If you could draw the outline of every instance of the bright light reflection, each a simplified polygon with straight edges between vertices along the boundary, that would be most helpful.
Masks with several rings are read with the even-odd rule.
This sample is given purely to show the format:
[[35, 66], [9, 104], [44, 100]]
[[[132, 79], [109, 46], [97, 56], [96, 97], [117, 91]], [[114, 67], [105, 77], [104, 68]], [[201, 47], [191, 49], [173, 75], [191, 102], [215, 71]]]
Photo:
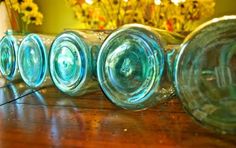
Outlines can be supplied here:
[[187, 0], [172, 0], [170, 1], [176, 5], [179, 5], [177, 4], [182, 3], [186, 1]]
[[91, 5], [93, 4], [93, 0], [85, 0], [85, 2]]
[[161, 0], [154, 0], [155, 5], [160, 5], [161, 4]]

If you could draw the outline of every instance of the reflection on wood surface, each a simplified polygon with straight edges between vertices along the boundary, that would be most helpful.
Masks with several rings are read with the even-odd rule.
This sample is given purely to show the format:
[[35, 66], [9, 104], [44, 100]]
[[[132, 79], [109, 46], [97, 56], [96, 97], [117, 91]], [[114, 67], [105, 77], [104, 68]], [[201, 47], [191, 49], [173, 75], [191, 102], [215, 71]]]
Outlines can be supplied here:
[[[33, 90], [32, 90], [26, 86], [23, 82], [19, 82], [15, 83], [6, 83], [1, 87], [0, 88], [0, 106], [5, 104], [16, 100], [19, 99], [19, 98], [29, 94], [35, 91]], [[1, 82], [1, 78], [0, 80]]]
[[236, 147], [235, 136], [229, 135], [219, 135], [197, 124], [182, 110], [181, 103], [175, 98], [165, 103], [160, 104], [148, 110], [136, 112], [120, 109], [108, 101], [101, 92], [97, 92], [80, 97], [72, 98], [62, 94], [53, 87], [46, 88], [34, 93], [32, 93], [20, 98], [13, 102], [0, 106], [0, 147], [22, 147], [20, 146], [29, 147], [36, 146], [40, 147], [59, 146], [76, 147], [80, 146], [95, 147], [103, 146], [118, 147], [194, 147]]

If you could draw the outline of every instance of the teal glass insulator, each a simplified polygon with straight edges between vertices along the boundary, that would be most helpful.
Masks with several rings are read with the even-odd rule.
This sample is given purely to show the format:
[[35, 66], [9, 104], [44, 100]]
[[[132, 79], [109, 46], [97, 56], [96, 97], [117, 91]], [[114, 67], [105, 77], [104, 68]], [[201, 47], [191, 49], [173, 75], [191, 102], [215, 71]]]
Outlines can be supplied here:
[[73, 30], [75, 31], [68, 31], [64, 32], [57, 36], [51, 47], [49, 55], [49, 68], [51, 77], [53, 82], [58, 89], [62, 92], [71, 96], [77, 96], [93, 91], [98, 90], [98, 84], [96, 80], [96, 62], [99, 49], [101, 44], [105, 37], [107, 33], [102, 31], [94, 31], [84, 30], [79, 31]]
[[156, 105], [157, 103], [167, 99], [174, 93], [174, 89], [167, 75], [166, 60], [166, 54], [169, 49], [179, 47], [182, 40], [177, 38], [167, 31], [160, 30], [145, 26], [136, 24], [130, 24], [122, 27], [110, 34], [103, 43], [98, 56], [97, 69], [98, 80], [101, 87], [106, 96], [116, 105], [123, 108], [133, 110], [141, 110]]
[[204, 126], [214, 129], [222, 133], [236, 133], [236, 16], [226, 16], [224, 17], [214, 19], [202, 25], [189, 35], [185, 40], [181, 46], [181, 49], [176, 62], [174, 71], [174, 80], [177, 92], [187, 112]]
[[27, 35], [23, 40], [20, 45], [18, 53], [18, 61], [19, 69], [21, 76], [24, 81], [29, 87], [34, 88], [43, 87], [52, 84], [50, 78], [50, 76], [48, 70], [48, 52], [51, 44], [54, 38], [55, 37], [44, 35], [40, 35], [32, 33], [32, 34]]
[[23, 38], [24, 37], [20, 35], [16, 35], [11, 31], [7, 31], [6, 35], [1, 39], [0, 44], [0, 71], [4, 78], [5, 78], [9, 81], [18, 80], [20, 77], [19, 70], [18, 72], [17, 55], [19, 45]]

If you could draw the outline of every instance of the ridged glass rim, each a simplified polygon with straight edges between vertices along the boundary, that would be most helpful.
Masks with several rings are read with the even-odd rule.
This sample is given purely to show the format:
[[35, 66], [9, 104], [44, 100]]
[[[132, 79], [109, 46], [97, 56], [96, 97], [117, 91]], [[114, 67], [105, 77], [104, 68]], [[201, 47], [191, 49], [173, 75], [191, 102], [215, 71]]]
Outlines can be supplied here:
[[[150, 48], [154, 48], [155, 47], [151, 46], [151, 41], [144, 38], [143, 36], [147, 36], [145, 35], [144, 35], [143, 31], [147, 31], [148, 33], [152, 33], [151, 32], [148, 27], [138, 24], [129, 24], [121, 27], [111, 33], [106, 39], [103, 43], [100, 49], [99, 56], [98, 54], [97, 68], [97, 72], [99, 84], [101, 88], [106, 95], [109, 99], [110, 101], [116, 105], [125, 109], [137, 110], [141, 110], [145, 109], [151, 106], [144, 106], [141, 104], [153, 101], [155, 101], [148, 98], [153, 94], [157, 89], [159, 87], [160, 83], [164, 70], [164, 53], [162, 48], [160, 45], [160, 43], [156, 43], [161, 50], [158, 50], [157, 53], [158, 55], [154, 54], [153, 50], [150, 50]], [[104, 79], [105, 62], [107, 58], [107, 56], [110, 51], [111, 50], [106, 47], [111, 43], [112, 43], [115, 38], [124, 32], [126, 32], [128, 30], [134, 33], [132, 35], [142, 39], [143, 40], [150, 46], [149, 51], [151, 54], [152, 52], [155, 57], [154, 65], [156, 65], [158, 59], [160, 61], [160, 65], [158, 65], [159, 69], [159, 73], [156, 73], [152, 80], [147, 83], [151, 85], [151, 86], [146, 93], [136, 100], [144, 100], [140, 102], [138, 101], [132, 104], [125, 103], [122, 101], [118, 102], [116, 101], [116, 97], [109, 93], [109, 87], [111, 87], [106, 85], [102, 82], [108, 81]], [[158, 56], [162, 58], [157, 59]], [[138, 30], [142, 28], [142, 31]], [[156, 66], [154, 69], [158, 69]], [[134, 95], [137, 96], [139, 95]]]
[[[50, 48], [49, 55], [49, 71], [52, 81], [57, 88], [62, 92], [72, 96], [76, 96], [79, 91], [83, 85], [84, 81], [85, 82], [87, 75], [88, 72], [87, 72], [89, 64], [88, 61], [88, 47], [87, 45], [80, 35], [75, 31], [65, 31], [57, 36], [53, 42]], [[78, 78], [73, 81], [71, 85], [65, 85], [59, 81], [61, 80], [55, 76], [54, 71], [55, 73], [54, 66], [54, 58], [55, 50], [57, 50], [59, 45], [63, 43], [64, 42], [69, 42], [76, 46], [76, 50], [77, 48], [76, 55], [81, 58], [79, 58], [81, 65], [81, 66], [85, 70], [79, 69], [79, 74]]]
[[226, 16], [218, 18], [216, 18], [206, 22], [198, 27], [191, 33], [188, 35], [180, 46], [180, 51], [177, 57], [175, 62], [174, 75], [174, 80], [175, 88], [177, 92], [180, 97], [180, 99], [182, 99], [181, 90], [180, 92], [178, 85], [179, 87], [178, 81], [179, 83], [178, 76], [179, 66], [180, 66], [179, 64], [182, 57], [185, 51], [185, 50], [190, 43], [189, 41], [191, 41], [196, 36], [204, 30], [204, 29], [209, 27], [216, 23], [218, 23], [222, 21], [229, 20], [236, 20], [236, 16], [232, 15], [233, 16]]
[[[236, 16], [234, 15], [230, 16], [224, 16], [219, 18], [215, 18], [211, 20], [206, 22], [198, 27], [191, 33], [187, 36], [182, 44], [181, 43], [180, 49], [181, 49], [176, 61], [175, 66], [176, 64], [174, 71], [174, 83], [176, 91], [182, 103], [184, 108], [188, 114], [189, 114], [197, 121], [201, 123], [206, 127], [208, 127], [217, 131], [218, 132], [223, 133], [221, 132], [226, 132], [235, 134], [235, 131], [229, 131], [229, 129], [225, 128], [224, 124], [217, 120], [214, 120], [215, 124], [209, 124], [209, 122], [204, 120], [201, 120], [192, 113], [190, 108], [187, 107], [186, 100], [184, 96], [183, 97], [183, 93], [180, 89], [179, 84], [179, 70], [181, 58], [182, 58], [187, 47], [191, 44], [191, 40], [193, 39], [200, 34], [204, 33], [208, 28], [217, 23], [222, 23], [225, 21], [229, 21], [233, 20], [236, 21]], [[219, 125], [221, 125], [221, 128], [219, 128]], [[215, 125], [218, 124], [218, 126]]]
[[[48, 65], [47, 57], [47, 53], [46, 48], [40, 36], [36, 34], [32, 33], [30, 34], [28, 34], [22, 41], [19, 48], [18, 54], [18, 58], [19, 70], [22, 78], [25, 83], [29, 86], [33, 88], [36, 88], [40, 86], [44, 81], [46, 77]], [[22, 55], [19, 53], [23, 52], [24, 48], [22, 47], [27, 40], [31, 40], [32, 41], [36, 44], [37, 44], [39, 48], [35, 49], [42, 53], [42, 65], [43, 67], [41, 72], [39, 76], [35, 82], [32, 82], [30, 81], [22, 74], [23, 72], [22, 66], [20, 60], [21, 59], [20, 55]]]
[[[1, 65], [1, 60], [0, 63], [0, 72], [2, 73], [3, 77], [10, 81], [14, 80], [15, 77], [17, 72], [18, 67], [17, 60], [17, 56], [16, 56], [17, 54], [18, 46], [16, 38], [12, 35], [6, 35], [1, 39], [0, 43], [0, 47], [2, 46], [2, 45], [5, 41], [9, 42], [11, 47], [10, 49], [13, 50], [13, 55], [12, 55], [14, 59], [15, 59], [13, 63], [14, 63], [12, 67], [14, 67], [11, 70], [11, 71], [9, 75], [5, 74], [3, 69]], [[2, 49], [1, 47], [0, 50], [2, 50]]]

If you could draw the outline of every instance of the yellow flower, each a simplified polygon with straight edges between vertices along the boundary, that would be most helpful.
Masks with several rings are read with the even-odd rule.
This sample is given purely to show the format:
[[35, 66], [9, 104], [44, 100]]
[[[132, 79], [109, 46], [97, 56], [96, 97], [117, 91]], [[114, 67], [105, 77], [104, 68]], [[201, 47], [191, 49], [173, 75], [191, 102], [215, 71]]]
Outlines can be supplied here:
[[215, 4], [214, 0], [178, 0], [178, 4], [176, 0], [161, 0], [157, 2], [153, 0], [65, 0], [69, 2], [77, 18], [84, 27], [92, 28], [107, 29], [115, 28], [127, 23], [141, 23], [160, 28], [178, 32], [187, 31], [194, 29], [196, 25], [204, 19], [214, 14], [214, 8]]
[[11, 6], [15, 11], [20, 12], [20, 3], [23, 1], [21, 0], [22, 1], [14, 0], [9, 0], [9, 2]]
[[21, 6], [19, 6], [23, 3], [28, 2], [28, 3], [33, 1], [31, 0], [6, 0], [6, 2], [9, 6], [10, 5], [11, 8], [14, 8], [12, 9], [20, 13], [21, 13]]
[[20, 6], [21, 9], [21, 13], [27, 13], [34, 12], [38, 11], [38, 6], [34, 3], [31, 1], [31, 2], [27, 0], [23, 2], [22, 2]]
[[23, 2], [33, 2], [33, 0], [18, 0], [18, 3], [21, 4]]
[[8, 6], [9, 7], [18, 13], [18, 14], [21, 18], [21, 20], [27, 24], [34, 23], [32, 24], [41, 25], [42, 23], [43, 16], [39, 11], [38, 13], [38, 8], [37, 4], [34, 3], [33, 0], [6, 0], [6, 3]]
[[34, 11], [29, 13], [24, 14], [23, 18], [22, 16], [23, 21], [27, 23], [28, 24], [32, 23], [36, 25], [41, 25], [42, 23], [43, 16], [40, 12]]

